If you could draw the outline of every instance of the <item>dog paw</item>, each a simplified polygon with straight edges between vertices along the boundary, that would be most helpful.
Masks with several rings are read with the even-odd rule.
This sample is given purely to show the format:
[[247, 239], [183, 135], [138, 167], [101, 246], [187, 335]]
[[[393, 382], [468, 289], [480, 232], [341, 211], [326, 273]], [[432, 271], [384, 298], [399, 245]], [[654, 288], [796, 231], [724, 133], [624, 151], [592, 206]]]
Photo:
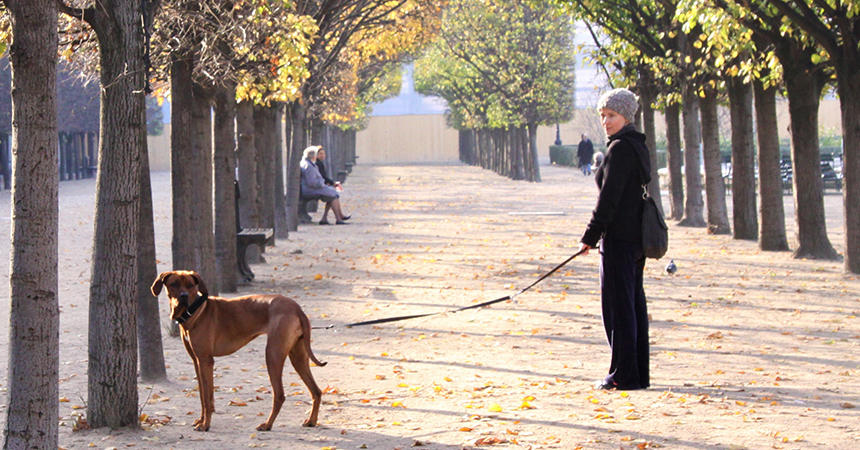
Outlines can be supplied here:
[[306, 420], [302, 425], [302, 426], [307, 427], [314, 427], [317, 425], [316, 421]]
[[196, 431], [204, 432], [208, 432], [210, 427], [208, 426], [210, 425], [205, 425], [202, 423], [200, 423], [196, 425], [192, 428]]
[[264, 424], [260, 424], [256, 429], [259, 431], [270, 431], [271, 429], [271, 425], [266, 424], [268, 423], [262, 423]]

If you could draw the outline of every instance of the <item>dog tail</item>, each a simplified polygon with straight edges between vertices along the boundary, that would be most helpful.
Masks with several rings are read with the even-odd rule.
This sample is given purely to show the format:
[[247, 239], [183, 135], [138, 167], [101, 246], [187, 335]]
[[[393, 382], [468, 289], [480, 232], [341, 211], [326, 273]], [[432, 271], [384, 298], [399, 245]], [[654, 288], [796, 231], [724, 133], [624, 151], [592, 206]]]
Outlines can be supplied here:
[[302, 332], [304, 339], [304, 344], [309, 357], [317, 366], [322, 367], [328, 364], [327, 362], [323, 362], [318, 359], [314, 354], [312, 350], [310, 345], [311, 339], [311, 328], [309, 320], [306, 315], [302, 314], [301, 320]]

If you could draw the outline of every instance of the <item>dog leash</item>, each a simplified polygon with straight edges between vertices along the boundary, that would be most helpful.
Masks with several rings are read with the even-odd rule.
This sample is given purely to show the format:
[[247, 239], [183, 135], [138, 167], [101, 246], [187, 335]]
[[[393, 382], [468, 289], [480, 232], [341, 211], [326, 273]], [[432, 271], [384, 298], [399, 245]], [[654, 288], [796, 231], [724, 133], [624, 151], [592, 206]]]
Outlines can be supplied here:
[[[505, 301], [512, 300], [527, 291], [553, 274], [581, 254], [587, 249], [582, 249], [572, 255], [549, 271], [527, 286], [514, 294], [501, 297], [491, 300], [476, 304], [448, 310], [430, 313], [397, 316], [358, 322], [343, 325], [344, 328], [349, 328], [400, 321], [448, 313], [454, 313], [467, 310], [479, 308]], [[327, 326], [320, 326], [312, 327], [312, 329], [333, 329], [337, 325], [331, 324]]]

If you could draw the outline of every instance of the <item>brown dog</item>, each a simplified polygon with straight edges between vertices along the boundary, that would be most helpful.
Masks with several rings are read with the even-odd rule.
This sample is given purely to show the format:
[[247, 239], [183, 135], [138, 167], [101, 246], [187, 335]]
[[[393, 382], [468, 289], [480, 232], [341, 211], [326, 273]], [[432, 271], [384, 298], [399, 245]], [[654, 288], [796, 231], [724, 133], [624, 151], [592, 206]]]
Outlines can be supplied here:
[[326, 365], [316, 358], [310, 347], [310, 322], [296, 301], [280, 295], [251, 295], [229, 299], [208, 296], [207, 288], [197, 273], [193, 271], [168, 271], [160, 274], [151, 287], [153, 295], [158, 296], [165, 285], [170, 300], [171, 318], [179, 322], [182, 340], [193, 361], [197, 377], [202, 408], [201, 417], [194, 422], [194, 430], [208, 432], [214, 410], [213, 357], [227, 355], [233, 353], [261, 334], [268, 334], [266, 349], [266, 362], [274, 397], [272, 410], [267, 420], [256, 428], [262, 431], [270, 430], [285, 399], [282, 378], [282, 373], [285, 360], [288, 354], [294, 368], [309, 390], [313, 400], [312, 411], [304, 426], [316, 426], [321, 399], [321, 392], [310, 371], [309, 359], [319, 366]]

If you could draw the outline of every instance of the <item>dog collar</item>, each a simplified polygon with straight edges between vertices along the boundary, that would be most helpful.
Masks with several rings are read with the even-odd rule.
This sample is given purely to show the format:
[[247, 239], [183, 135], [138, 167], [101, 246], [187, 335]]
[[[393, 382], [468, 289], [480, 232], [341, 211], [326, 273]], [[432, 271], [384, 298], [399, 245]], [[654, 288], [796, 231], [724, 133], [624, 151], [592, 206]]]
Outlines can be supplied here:
[[182, 324], [192, 317], [192, 316], [203, 304], [208, 298], [208, 295], [202, 295], [197, 297], [193, 303], [176, 319], [175, 319], [177, 323]]

